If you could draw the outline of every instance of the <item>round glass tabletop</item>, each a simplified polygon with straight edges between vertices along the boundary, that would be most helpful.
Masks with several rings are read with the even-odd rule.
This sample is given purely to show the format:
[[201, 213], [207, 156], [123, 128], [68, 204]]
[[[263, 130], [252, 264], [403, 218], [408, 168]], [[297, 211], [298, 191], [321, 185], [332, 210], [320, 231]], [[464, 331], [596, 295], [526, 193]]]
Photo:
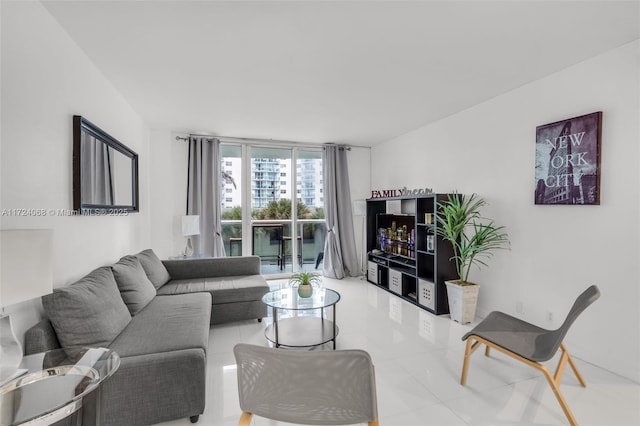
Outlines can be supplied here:
[[120, 365], [120, 359], [117, 353], [105, 348], [85, 348], [81, 349], [61, 349], [25, 356], [20, 367], [28, 370], [26, 374], [11, 381], [0, 387], [0, 404], [3, 408], [0, 423], [10, 425], [27, 423], [36, 425], [51, 424], [51, 421], [62, 419], [81, 407], [83, 397], [94, 390], [107, 378], [114, 374]]
[[300, 297], [296, 288], [286, 288], [266, 293], [261, 300], [268, 306], [280, 309], [295, 310], [318, 309], [335, 305], [340, 299], [340, 294], [333, 290], [326, 288], [314, 288], [311, 297]]

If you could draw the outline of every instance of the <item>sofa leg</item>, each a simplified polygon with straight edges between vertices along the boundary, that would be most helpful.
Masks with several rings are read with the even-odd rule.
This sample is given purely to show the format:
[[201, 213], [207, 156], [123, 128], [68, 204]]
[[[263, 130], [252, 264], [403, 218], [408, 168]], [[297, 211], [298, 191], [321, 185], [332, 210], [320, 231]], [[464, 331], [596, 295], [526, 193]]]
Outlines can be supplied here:
[[258, 318], [257, 320], [258, 322], [262, 322], [262, 318]]
[[190, 422], [193, 423], [197, 423], [199, 419], [199, 415], [193, 415], [195, 416], [190, 416]]

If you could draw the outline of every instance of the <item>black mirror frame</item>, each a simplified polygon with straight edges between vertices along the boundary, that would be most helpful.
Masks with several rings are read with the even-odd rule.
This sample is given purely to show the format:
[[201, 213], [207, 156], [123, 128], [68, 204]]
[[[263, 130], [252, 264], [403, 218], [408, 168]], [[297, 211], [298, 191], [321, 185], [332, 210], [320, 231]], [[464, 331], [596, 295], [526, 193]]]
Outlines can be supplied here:
[[[126, 212], [139, 212], [138, 158], [138, 154], [99, 128], [83, 117], [78, 115], [73, 115], [73, 210], [79, 214], [86, 214], [90, 215], [105, 214], [121, 215]], [[108, 146], [114, 149], [132, 160], [132, 168], [131, 172], [132, 182], [132, 205], [115, 205], [83, 204], [81, 198], [82, 191], [81, 166], [81, 148], [82, 132], [88, 133]]]

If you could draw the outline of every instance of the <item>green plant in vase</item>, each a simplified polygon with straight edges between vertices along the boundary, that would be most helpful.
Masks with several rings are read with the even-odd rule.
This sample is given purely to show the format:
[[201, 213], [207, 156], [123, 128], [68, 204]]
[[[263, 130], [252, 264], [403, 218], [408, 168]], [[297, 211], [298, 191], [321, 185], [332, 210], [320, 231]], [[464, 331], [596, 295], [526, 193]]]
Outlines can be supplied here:
[[297, 287], [298, 295], [303, 298], [310, 297], [313, 292], [313, 286], [321, 283], [322, 277], [318, 273], [312, 272], [300, 272], [292, 275], [289, 281], [289, 285], [293, 287]]
[[[473, 264], [478, 267], [487, 266], [486, 259], [492, 256], [494, 250], [509, 248], [508, 234], [504, 232], [505, 227], [496, 225], [494, 221], [481, 216], [480, 209], [488, 204], [476, 194], [468, 196], [455, 193], [449, 195], [447, 200], [438, 204], [438, 211], [436, 216], [438, 225], [436, 233], [446, 241], [451, 243], [454, 255], [451, 259], [455, 261], [458, 281], [447, 281], [447, 289], [451, 314], [451, 318], [462, 323], [472, 322], [475, 315], [475, 307], [479, 286], [468, 281], [469, 274]], [[464, 291], [469, 294], [465, 296], [476, 300], [472, 303], [452, 300], [451, 296]], [[459, 313], [454, 311], [463, 306], [473, 306], [468, 314], [461, 313], [460, 319], [454, 318]], [[464, 290], [454, 287], [456, 286], [473, 287]]]

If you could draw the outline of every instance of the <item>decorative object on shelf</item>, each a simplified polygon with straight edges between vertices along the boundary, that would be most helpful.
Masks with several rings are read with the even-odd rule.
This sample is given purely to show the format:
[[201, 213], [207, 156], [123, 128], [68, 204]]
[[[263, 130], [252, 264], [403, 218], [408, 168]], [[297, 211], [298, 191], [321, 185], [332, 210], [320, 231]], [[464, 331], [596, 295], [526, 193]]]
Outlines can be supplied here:
[[388, 214], [378, 214], [376, 218], [378, 230], [377, 248], [384, 252], [410, 258], [415, 258], [415, 249], [414, 245], [415, 237], [415, 233], [414, 229], [415, 223], [415, 217], [411, 215], [401, 214]]
[[291, 276], [289, 283], [292, 287], [297, 287], [298, 295], [303, 298], [307, 298], [312, 296], [313, 292], [313, 286], [318, 285], [323, 281], [320, 275], [314, 272], [299, 272]]
[[371, 198], [386, 198], [414, 196], [421, 196], [430, 194], [434, 194], [432, 188], [407, 189], [405, 186], [401, 189], [376, 190], [372, 190]]
[[431, 234], [428, 234], [426, 238], [426, 251], [429, 252], [433, 252], [435, 248], [435, 235]]
[[509, 240], [503, 226], [496, 226], [493, 221], [481, 216], [480, 209], [488, 204], [474, 193], [470, 196], [455, 193], [448, 196], [446, 201], [438, 203], [439, 211], [437, 218], [438, 227], [435, 233], [452, 244], [458, 279], [454, 281], [446, 281], [450, 312], [452, 319], [462, 324], [470, 323], [474, 321], [479, 289], [478, 284], [468, 282], [468, 277], [472, 266], [488, 266], [481, 257], [490, 257], [495, 249], [507, 249], [509, 245]]
[[182, 218], [182, 232], [183, 236], [187, 237], [187, 241], [185, 249], [183, 253], [184, 256], [191, 256], [194, 254], [194, 250], [192, 241], [191, 236], [200, 234], [200, 215], [183, 215]]
[[[32, 229], [28, 230], [0, 230], [0, 251], [2, 252], [0, 270], [0, 293], [2, 297], [0, 304], [4, 312], [5, 307], [39, 297], [52, 292], [52, 239], [53, 231], [46, 229]], [[0, 384], [26, 373], [26, 370], [18, 370], [23, 356], [21, 344], [13, 332], [10, 315], [0, 315]]]
[[600, 169], [602, 122], [602, 112], [593, 113], [536, 127], [535, 204], [600, 205]]

